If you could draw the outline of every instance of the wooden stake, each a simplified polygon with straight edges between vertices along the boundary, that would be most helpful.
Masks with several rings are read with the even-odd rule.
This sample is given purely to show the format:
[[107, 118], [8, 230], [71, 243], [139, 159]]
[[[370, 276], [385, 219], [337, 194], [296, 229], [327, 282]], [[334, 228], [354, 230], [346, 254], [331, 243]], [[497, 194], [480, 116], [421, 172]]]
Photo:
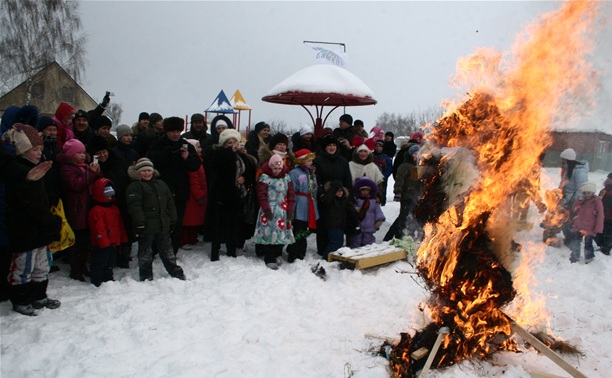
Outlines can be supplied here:
[[560, 357], [557, 353], [552, 350], [529, 332], [517, 324], [515, 321], [511, 320], [511, 326], [513, 331], [520, 336], [526, 341], [530, 343], [533, 347], [546, 356], [563, 369], [570, 374], [573, 378], [588, 378], [567, 362]]
[[450, 332], [449, 327], [441, 327], [439, 331], [438, 330], [438, 335], [430, 353], [422, 370], [418, 378], [425, 378], [428, 376], [428, 372], [433, 361], [436, 355], [441, 343], [444, 336]]

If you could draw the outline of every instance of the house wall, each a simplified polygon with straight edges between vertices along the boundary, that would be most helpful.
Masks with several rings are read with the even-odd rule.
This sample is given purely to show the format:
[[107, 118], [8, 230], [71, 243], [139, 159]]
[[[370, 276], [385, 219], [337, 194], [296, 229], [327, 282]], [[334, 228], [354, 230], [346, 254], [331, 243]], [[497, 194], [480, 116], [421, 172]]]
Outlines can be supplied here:
[[561, 163], [559, 155], [562, 151], [568, 148], [576, 150], [577, 160], [588, 160], [591, 171], [599, 170], [612, 171], [612, 135], [601, 132], [559, 132], [557, 131], [552, 133], [553, 143], [549, 149], [547, 149], [544, 161], [544, 166], [551, 167], [559, 167]]
[[49, 65], [33, 76], [33, 95], [28, 103], [27, 94], [28, 83], [24, 82], [8, 93], [0, 99], [0, 113], [10, 106], [22, 106], [28, 104], [36, 106], [39, 110], [41, 114], [48, 114], [53, 115], [61, 101], [68, 103], [76, 109], [92, 110], [98, 105], [56, 62]]

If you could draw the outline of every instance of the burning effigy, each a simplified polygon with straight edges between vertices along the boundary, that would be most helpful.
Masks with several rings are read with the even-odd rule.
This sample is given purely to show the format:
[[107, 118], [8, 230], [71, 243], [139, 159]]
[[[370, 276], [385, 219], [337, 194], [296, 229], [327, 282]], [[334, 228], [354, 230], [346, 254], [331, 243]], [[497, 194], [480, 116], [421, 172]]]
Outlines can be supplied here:
[[[491, 50], [482, 50], [459, 61], [456, 81], [465, 86], [468, 96], [455, 104], [447, 104], [447, 113], [431, 126], [427, 137], [428, 145], [423, 154], [423, 173], [424, 193], [413, 213], [416, 219], [423, 224], [426, 236], [417, 252], [417, 271], [430, 295], [427, 302], [431, 323], [413, 334], [402, 333], [400, 342], [392, 346], [389, 356], [391, 369], [396, 377], [414, 377], [422, 369], [446, 367], [463, 360], [477, 358], [485, 359], [498, 350], [518, 351], [519, 347], [511, 336], [517, 332], [517, 324], [504, 311], [518, 296], [514, 281], [516, 266], [516, 244], [513, 239], [517, 228], [508, 211], [508, 204], [518, 188], [531, 180], [539, 188], [538, 174], [541, 155], [551, 143], [550, 130], [558, 118], [572, 109], [571, 97], [580, 96], [586, 98], [593, 73], [584, 57], [589, 50], [592, 28], [597, 18], [597, 2], [572, 1], [565, 4], [560, 10], [544, 15], [521, 36], [514, 49], [514, 59], [506, 64], [502, 55]], [[550, 210], [557, 208], [552, 204], [547, 204]], [[558, 224], [549, 218], [550, 225]]]

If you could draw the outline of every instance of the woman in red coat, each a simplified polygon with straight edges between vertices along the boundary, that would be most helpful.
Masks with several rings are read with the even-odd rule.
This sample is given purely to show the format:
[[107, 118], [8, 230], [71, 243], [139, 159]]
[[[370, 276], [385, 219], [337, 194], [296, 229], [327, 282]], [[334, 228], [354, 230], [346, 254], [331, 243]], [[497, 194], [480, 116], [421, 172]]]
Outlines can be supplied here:
[[[190, 250], [198, 241], [198, 236], [200, 228], [204, 225], [205, 219], [208, 192], [204, 168], [204, 164], [201, 164], [199, 169], [192, 172], [188, 172], [190, 184], [190, 195], [186, 205], [185, 212], [182, 223], [183, 225], [181, 241], [181, 248], [185, 250]], [[202, 149], [199, 141], [194, 139], [187, 139], [188, 142], [194, 146], [201, 160], [202, 160]]]

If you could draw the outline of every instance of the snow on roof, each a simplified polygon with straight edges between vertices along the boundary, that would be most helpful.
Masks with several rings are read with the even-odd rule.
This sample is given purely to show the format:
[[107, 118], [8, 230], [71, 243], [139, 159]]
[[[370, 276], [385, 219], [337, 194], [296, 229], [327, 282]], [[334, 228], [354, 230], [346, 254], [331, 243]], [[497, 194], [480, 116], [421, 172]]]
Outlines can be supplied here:
[[205, 112], [228, 113], [237, 113], [234, 109], [227, 98], [227, 97], [222, 89], [219, 94], [208, 109], [205, 110]]
[[274, 96], [282, 93], [289, 92], [326, 93], [335, 93], [367, 97], [374, 97], [373, 93], [369, 87], [353, 74], [345, 69], [337, 66], [325, 64], [321, 64], [308, 67], [297, 72], [275, 86], [263, 96]]

